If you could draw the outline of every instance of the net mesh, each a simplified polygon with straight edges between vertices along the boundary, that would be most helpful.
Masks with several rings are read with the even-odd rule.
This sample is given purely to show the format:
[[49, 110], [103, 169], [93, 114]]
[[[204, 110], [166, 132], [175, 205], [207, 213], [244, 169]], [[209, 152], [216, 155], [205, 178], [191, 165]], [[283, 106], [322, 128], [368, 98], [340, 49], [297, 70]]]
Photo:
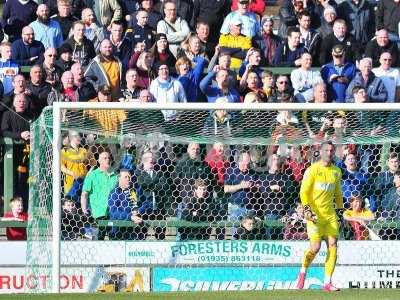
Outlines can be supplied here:
[[[137, 267], [164, 265], [176, 267], [187, 264], [223, 264], [260, 266], [268, 263], [268, 258], [261, 256], [237, 255], [245, 253], [234, 241], [280, 241], [264, 253], [285, 256], [287, 249], [294, 249], [288, 241], [307, 240], [303, 208], [299, 204], [299, 190], [305, 169], [319, 159], [321, 142], [330, 139], [336, 144], [335, 162], [342, 170], [345, 208], [354, 210], [352, 197], [359, 196], [368, 212], [375, 213], [375, 219], [367, 224], [351, 221], [342, 221], [341, 240], [398, 240], [398, 223], [400, 199], [396, 192], [400, 184], [400, 177], [394, 175], [398, 168], [399, 133], [398, 112], [358, 111], [231, 111], [103, 110], [87, 109], [83, 110], [62, 110], [61, 124], [63, 139], [62, 159], [61, 265], [61, 288], [65, 291], [142, 291], [150, 289], [150, 270]], [[33, 274], [29, 291], [49, 291], [51, 287], [52, 177], [52, 110], [47, 109], [33, 125], [32, 149], [30, 163], [30, 194], [28, 239], [27, 274]], [[228, 256], [198, 256], [197, 261], [185, 260], [185, 255], [202, 252], [201, 240], [211, 241], [209, 253], [230, 240]], [[295, 254], [292, 250], [293, 261], [285, 259], [284, 263], [300, 264], [302, 252], [306, 247], [305, 242]], [[99, 164], [104, 163], [104, 152], [110, 154], [110, 166], [106, 173], [100, 173]], [[392, 247], [376, 256], [392, 255]], [[255, 242], [248, 242], [248, 249], [258, 246]], [[164, 285], [173, 287], [175, 282], [164, 281]], [[82, 190], [88, 199], [82, 201]], [[208, 289], [204, 284], [196, 289]], [[183, 290], [179, 284], [174, 290]], [[354, 216], [350, 210], [346, 216]], [[287, 275], [295, 271], [287, 269]]]

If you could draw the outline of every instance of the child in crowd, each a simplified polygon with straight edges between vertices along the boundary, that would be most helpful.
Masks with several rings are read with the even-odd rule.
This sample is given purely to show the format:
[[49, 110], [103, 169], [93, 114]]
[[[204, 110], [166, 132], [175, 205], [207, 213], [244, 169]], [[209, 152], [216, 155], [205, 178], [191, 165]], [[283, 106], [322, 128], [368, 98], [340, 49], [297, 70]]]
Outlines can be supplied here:
[[284, 232], [284, 240], [306, 240], [308, 239], [306, 229], [306, 221], [304, 218], [304, 209], [302, 205], [303, 204], [298, 203], [294, 213], [292, 215], [288, 216], [284, 216], [281, 220], [285, 225]]
[[240, 227], [237, 229], [235, 234], [234, 235], [234, 239], [241, 240], [258, 240], [265, 239], [265, 234], [263, 228], [261, 228], [259, 221], [261, 220], [251, 215], [246, 215], [248, 216], [243, 217]]
[[343, 217], [345, 221], [349, 222], [349, 223], [354, 234], [354, 240], [366, 240], [370, 239], [370, 233], [367, 227], [367, 222], [371, 221], [375, 219], [374, 213], [372, 211], [365, 207], [365, 203], [362, 198], [358, 193], [357, 195], [353, 195], [350, 199], [350, 209], [348, 209], [343, 213]]
[[89, 225], [94, 222], [93, 218], [88, 216], [84, 215], [81, 209], [76, 209], [75, 203], [73, 199], [69, 197], [65, 197], [63, 200], [61, 216], [61, 236], [62, 240], [77, 240], [85, 235], [85, 228], [89, 228]]
[[[15, 197], [10, 200], [11, 211], [7, 212], [4, 213], [4, 217], [0, 220], [5, 221], [18, 221], [22, 222], [28, 220], [28, 214], [24, 212], [23, 211], [23, 202], [21, 197]], [[10, 240], [26, 240], [27, 235], [26, 234], [26, 228], [8, 227], [7, 227], [6, 231], [7, 239]]]

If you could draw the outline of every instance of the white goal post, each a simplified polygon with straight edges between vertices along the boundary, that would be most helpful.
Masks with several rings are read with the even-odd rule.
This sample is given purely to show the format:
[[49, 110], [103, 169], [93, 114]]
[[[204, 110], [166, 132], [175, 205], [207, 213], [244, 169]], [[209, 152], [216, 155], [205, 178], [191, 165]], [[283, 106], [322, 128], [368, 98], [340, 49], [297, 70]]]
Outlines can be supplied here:
[[312, 103], [253, 103], [249, 104], [239, 103], [220, 104], [206, 103], [169, 103], [165, 104], [153, 103], [113, 102], [104, 103], [74, 102], [54, 102], [53, 105], [53, 161], [52, 165], [53, 173], [53, 189], [52, 244], [52, 293], [60, 293], [60, 261], [61, 240], [60, 236], [61, 222], [61, 151], [62, 129], [61, 122], [63, 110], [83, 110], [87, 109], [96, 110], [173, 110], [187, 111], [228, 110], [244, 111], [248, 110], [267, 111], [278, 111], [282, 110], [289, 111], [400, 111], [400, 103], [365, 103], [361, 104], [351, 103], [320, 103], [316, 104]]

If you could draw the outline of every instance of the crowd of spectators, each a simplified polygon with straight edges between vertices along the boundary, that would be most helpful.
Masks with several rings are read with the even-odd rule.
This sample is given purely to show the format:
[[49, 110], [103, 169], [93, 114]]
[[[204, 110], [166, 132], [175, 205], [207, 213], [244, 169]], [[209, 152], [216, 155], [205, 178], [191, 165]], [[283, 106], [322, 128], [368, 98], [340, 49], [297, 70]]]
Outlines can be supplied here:
[[[23, 199], [23, 208], [28, 208], [29, 124], [39, 116], [44, 108], [56, 102], [105, 102], [116, 101], [170, 103], [202, 102], [223, 103], [347, 102], [354, 103], [377, 102], [395, 102], [400, 99], [399, 46], [400, 5], [394, 0], [380, 0], [376, 6], [365, 0], [346, 0], [339, 3], [333, 0], [283, 0], [277, 18], [271, 17], [263, 0], [163, 0], [101, 0], [48, 0], [39, 5], [34, 0], [7, 0], [4, 6], [0, 31], [0, 105], [1, 135], [23, 142], [16, 147], [14, 188]], [[63, 153], [64, 207], [66, 218], [75, 210], [90, 222], [110, 217], [131, 220], [139, 226], [119, 233], [102, 230], [97, 234], [102, 239], [107, 233], [112, 238], [146, 238], [147, 230], [143, 220], [163, 220], [170, 215], [193, 221], [210, 221], [210, 219], [243, 220], [242, 227], [234, 230], [233, 236], [259, 236], [278, 238], [291, 232], [276, 232], [270, 228], [249, 234], [258, 219], [277, 220], [296, 208], [297, 190], [304, 168], [311, 160], [303, 158], [303, 149], [281, 147], [263, 152], [265, 166], [260, 166], [252, 149], [232, 149], [227, 158], [217, 144], [204, 160], [199, 153], [203, 146], [189, 144], [186, 154], [178, 160], [170, 159], [169, 154], [177, 154], [174, 145], [163, 145], [163, 153], [138, 147], [139, 153], [128, 167], [121, 167], [119, 175], [111, 167], [110, 150], [93, 152], [88, 139], [81, 146], [81, 135], [70, 131]], [[387, 113], [383, 117], [363, 112], [271, 112], [264, 114], [243, 111], [236, 113], [220, 110], [205, 115], [200, 130], [203, 134], [221, 136], [271, 136], [271, 143], [281, 144], [302, 137], [318, 140], [329, 138], [337, 141], [346, 136], [389, 134], [397, 126], [397, 113]], [[364, 185], [375, 194], [376, 210], [384, 217], [397, 218], [397, 213], [382, 213], [389, 207], [397, 209], [396, 187], [400, 185], [395, 169], [386, 174], [364, 169], [377, 149], [363, 153], [361, 147], [343, 150], [337, 155], [343, 163], [344, 184], [356, 175], [358, 187], [349, 186], [345, 193], [347, 204], [355, 191], [365, 193]], [[123, 121], [130, 120], [141, 124], [145, 130], [157, 123], [172, 127], [179, 123], [179, 112], [170, 110], [152, 113], [151, 122], [145, 112], [103, 111], [85, 110], [82, 115], [100, 126], [106, 135], [115, 134]], [[183, 240], [212, 234], [200, 228], [191, 231], [181, 227], [178, 232]], [[289, 67], [288, 74], [275, 74], [267, 67]], [[165, 226], [155, 228], [157, 239], [165, 239]], [[371, 180], [376, 178], [386, 183], [371, 189]], [[71, 240], [82, 232], [64, 235]], [[159, 162], [162, 157], [168, 172], [161, 168]], [[29, 66], [29, 74], [22, 72], [22, 67]], [[113, 207], [112, 200], [125, 208]], [[223, 205], [215, 199], [226, 198]]]

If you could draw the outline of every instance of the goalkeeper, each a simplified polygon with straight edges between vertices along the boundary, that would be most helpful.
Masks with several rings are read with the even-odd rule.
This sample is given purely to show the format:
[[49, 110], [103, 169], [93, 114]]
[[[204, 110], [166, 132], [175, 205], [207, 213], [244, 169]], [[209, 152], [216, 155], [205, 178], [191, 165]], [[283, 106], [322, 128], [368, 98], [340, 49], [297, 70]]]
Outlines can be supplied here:
[[320, 249], [321, 241], [325, 240], [327, 244], [327, 255], [325, 265], [325, 277], [323, 289], [327, 291], [338, 291], [339, 289], [332, 285], [331, 278], [335, 267], [337, 256], [337, 241], [339, 234], [339, 224], [334, 203], [336, 204], [336, 209], [343, 209], [343, 203], [341, 181], [341, 172], [339, 168], [333, 164], [333, 160], [335, 153], [335, 146], [330, 142], [324, 142], [321, 147], [320, 153], [321, 159], [317, 162], [312, 164], [306, 171], [301, 185], [300, 194], [301, 201], [305, 208], [305, 217], [307, 221], [307, 232], [310, 242], [310, 248], [305, 251], [300, 272], [298, 276], [297, 288], [301, 290], [304, 286], [307, 269], [310, 265]]

